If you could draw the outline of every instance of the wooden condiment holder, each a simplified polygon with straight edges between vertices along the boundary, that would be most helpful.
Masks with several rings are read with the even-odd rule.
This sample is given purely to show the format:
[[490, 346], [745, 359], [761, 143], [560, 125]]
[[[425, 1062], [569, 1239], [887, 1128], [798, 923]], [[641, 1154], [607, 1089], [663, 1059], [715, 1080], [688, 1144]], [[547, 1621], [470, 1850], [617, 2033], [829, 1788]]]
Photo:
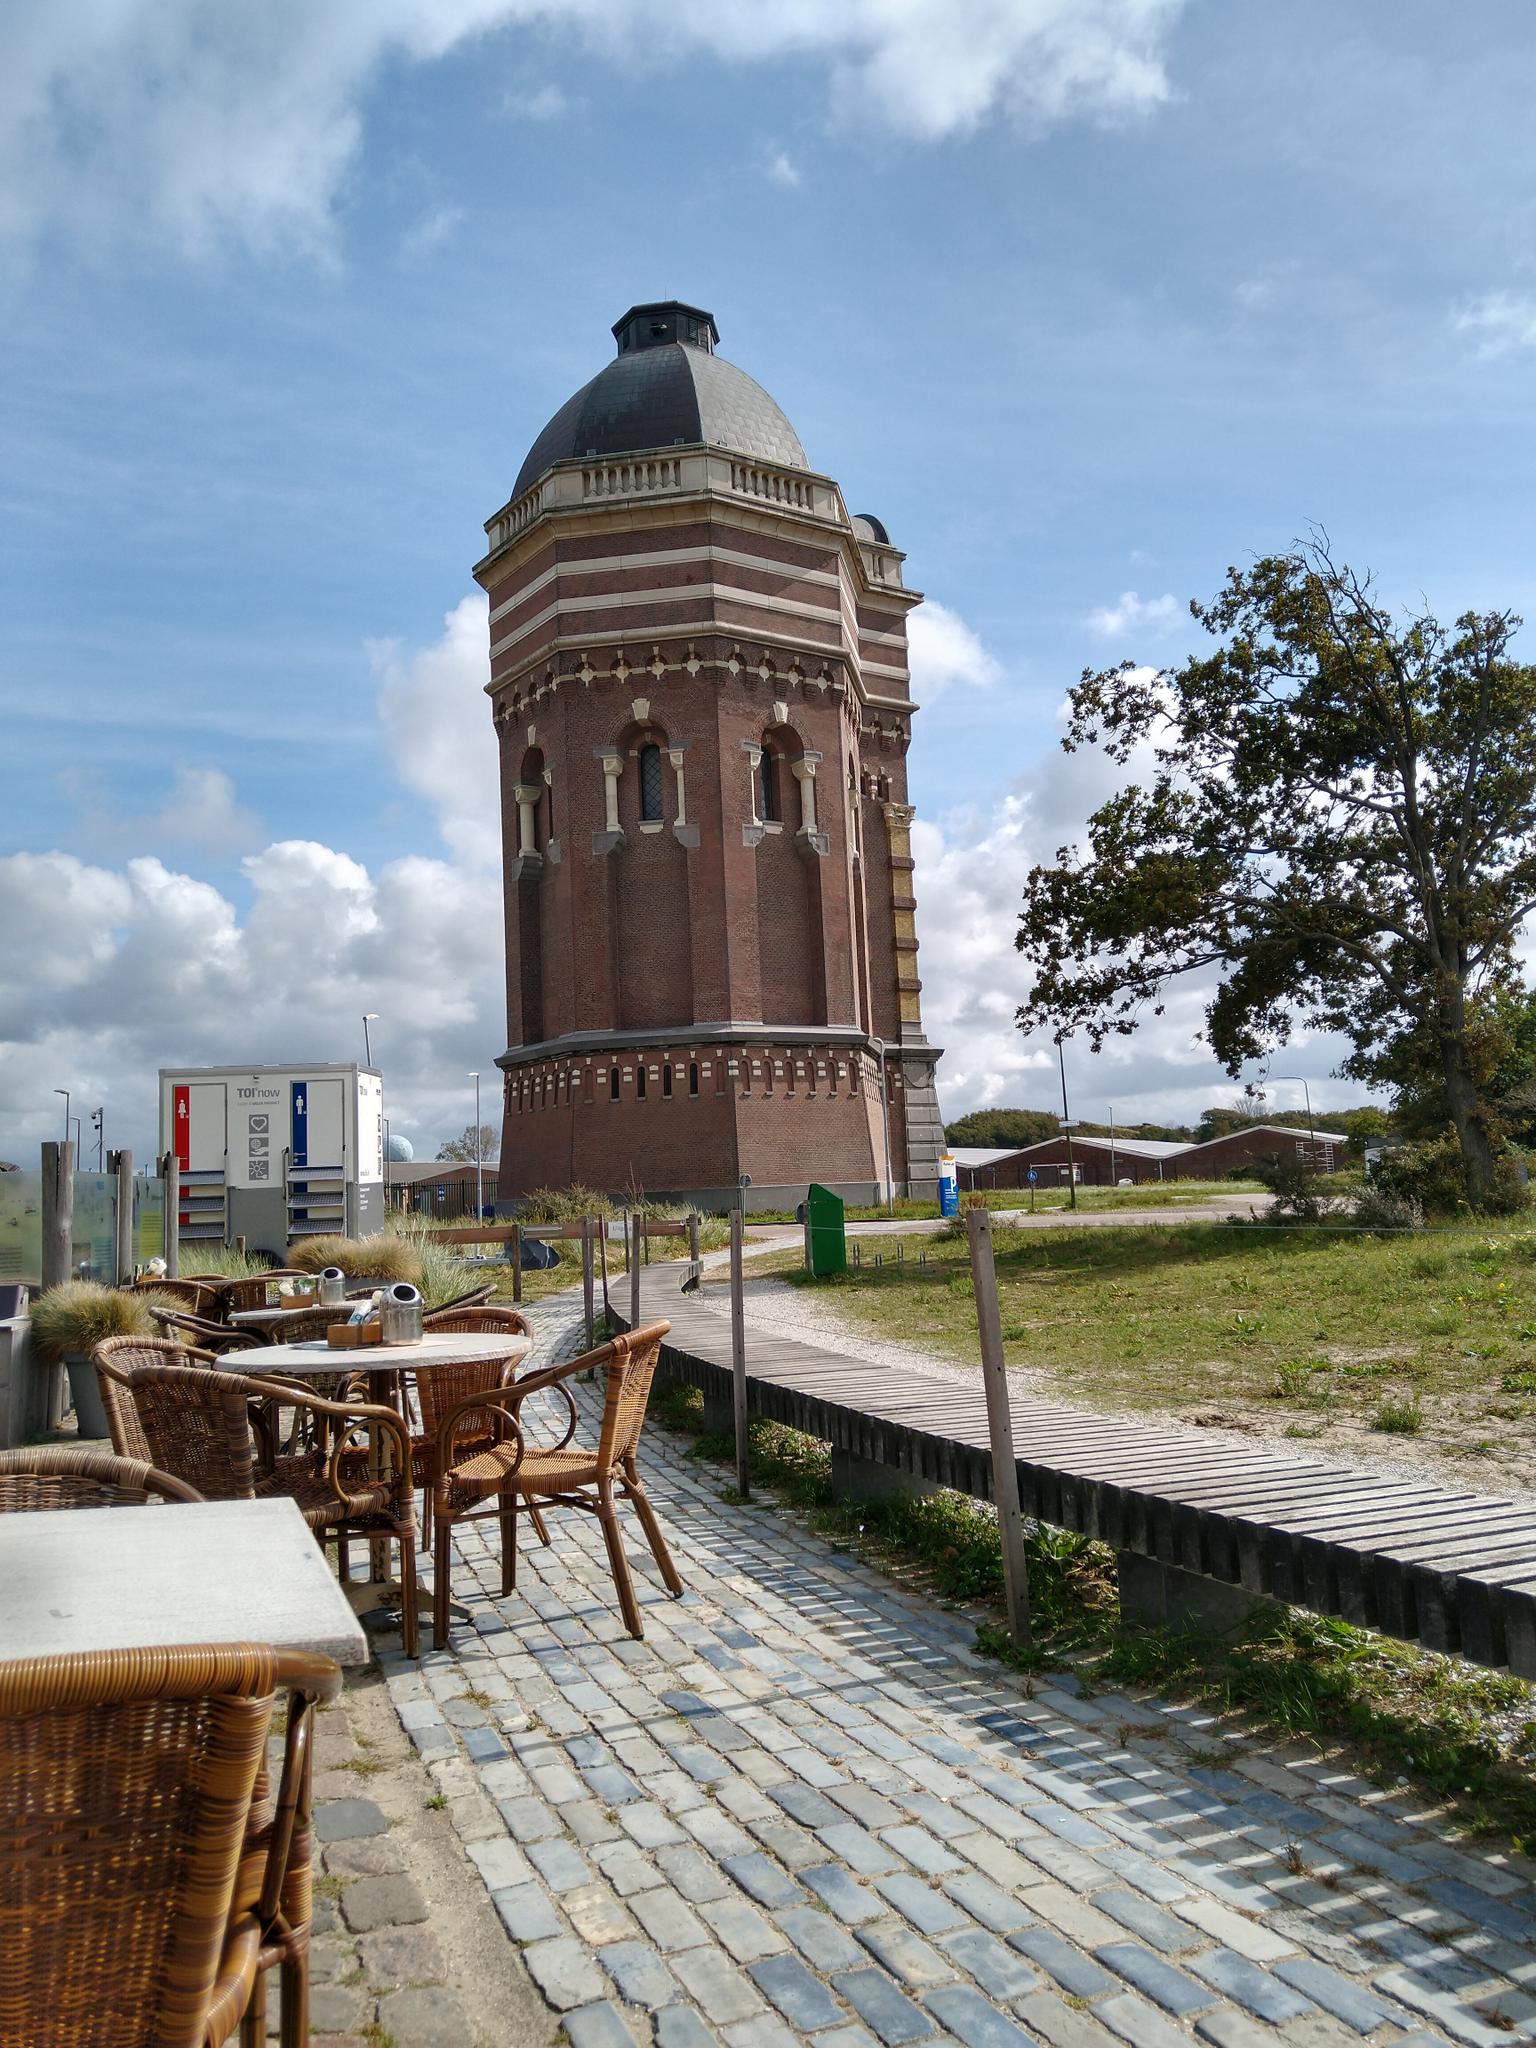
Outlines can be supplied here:
[[330, 1325], [327, 1331], [327, 1342], [330, 1347], [340, 1349], [359, 1348], [379, 1345], [381, 1341], [381, 1325], [376, 1317], [360, 1324], [343, 1322]]

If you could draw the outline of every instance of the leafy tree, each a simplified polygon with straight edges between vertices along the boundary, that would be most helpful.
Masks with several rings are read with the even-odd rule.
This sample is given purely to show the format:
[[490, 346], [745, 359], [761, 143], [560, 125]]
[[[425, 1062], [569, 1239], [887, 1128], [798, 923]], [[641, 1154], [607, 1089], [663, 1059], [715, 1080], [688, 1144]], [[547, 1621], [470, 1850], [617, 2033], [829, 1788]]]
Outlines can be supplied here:
[[[476, 1146], [476, 1128], [468, 1125], [461, 1136], [443, 1141], [437, 1155], [439, 1159], [461, 1163], [474, 1163], [477, 1157]], [[481, 1126], [479, 1136], [480, 1142], [479, 1159], [486, 1165], [496, 1162], [499, 1152], [499, 1132], [492, 1126]]]
[[1096, 1050], [1110, 1032], [1128, 1032], [1177, 975], [1216, 968], [1220, 984], [1206, 1014], [1210, 1044], [1230, 1073], [1287, 1040], [1294, 1025], [1341, 1031], [1354, 1047], [1341, 1071], [1371, 1083], [1395, 1081], [1409, 1040], [1443, 1092], [1469, 1197], [1479, 1207], [1493, 1198], [1500, 1133], [1479, 1083], [1475, 1008], [1513, 981], [1513, 941], [1536, 900], [1536, 669], [1509, 654], [1520, 621], [1510, 613], [1464, 614], [1450, 630], [1426, 613], [1395, 622], [1364, 579], [1332, 559], [1325, 536], [1229, 575], [1216, 600], [1191, 611], [1220, 644], [1176, 671], [1086, 671], [1072, 695], [1066, 750], [1099, 744], [1125, 769], [1150, 753], [1149, 772], [1102, 804], [1089, 821], [1087, 853], [1068, 848], [1029, 876], [1017, 944], [1036, 961], [1035, 989], [1017, 1016], [1023, 1029], [1085, 1030]]
[[977, 1148], [1011, 1146], [1022, 1148], [1058, 1134], [1060, 1120], [1053, 1111], [1001, 1108], [972, 1112], [945, 1126], [946, 1139], [952, 1145]]

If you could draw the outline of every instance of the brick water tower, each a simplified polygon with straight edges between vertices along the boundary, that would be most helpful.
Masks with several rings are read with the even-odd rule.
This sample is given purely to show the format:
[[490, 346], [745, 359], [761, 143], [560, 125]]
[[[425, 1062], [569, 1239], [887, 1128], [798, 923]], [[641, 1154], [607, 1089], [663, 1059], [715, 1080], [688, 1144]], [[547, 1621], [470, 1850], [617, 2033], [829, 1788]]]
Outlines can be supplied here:
[[849, 515], [837, 483], [812, 469], [790, 421], [760, 385], [716, 353], [719, 335], [709, 312], [670, 301], [634, 307], [615, 324], [616, 357], [560, 409], [534, 442], [474, 572], [489, 597], [492, 704], [501, 762], [508, 1018], [500, 1195], [509, 1203], [535, 1187], [580, 1184], [723, 1205], [750, 1174], [749, 1207], [793, 1205], [816, 1180], [863, 1201], [895, 1189], [932, 1194], [943, 1135], [920, 1009], [906, 761], [912, 717], [905, 618], [920, 596], [902, 585], [902, 558], [877, 518]]

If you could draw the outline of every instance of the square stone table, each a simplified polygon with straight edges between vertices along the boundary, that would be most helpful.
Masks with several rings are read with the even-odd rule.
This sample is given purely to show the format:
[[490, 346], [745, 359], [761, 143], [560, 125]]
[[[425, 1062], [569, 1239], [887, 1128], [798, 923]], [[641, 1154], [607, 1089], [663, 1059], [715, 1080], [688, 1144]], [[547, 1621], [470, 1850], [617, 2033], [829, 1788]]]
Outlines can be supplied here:
[[0, 1659], [78, 1651], [250, 1641], [325, 1654], [346, 1667], [365, 1664], [369, 1653], [364, 1633], [312, 1534], [291, 1499], [0, 1514]]

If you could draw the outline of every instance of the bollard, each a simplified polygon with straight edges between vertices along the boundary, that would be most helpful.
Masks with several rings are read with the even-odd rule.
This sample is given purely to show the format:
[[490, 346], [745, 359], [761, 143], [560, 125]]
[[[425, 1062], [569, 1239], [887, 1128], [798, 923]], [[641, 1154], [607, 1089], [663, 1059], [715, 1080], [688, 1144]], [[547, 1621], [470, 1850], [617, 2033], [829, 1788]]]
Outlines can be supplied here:
[[135, 1254], [133, 1220], [133, 1160], [131, 1151], [118, 1150], [108, 1154], [108, 1166], [115, 1179], [114, 1284], [122, 1287], [133, 1280], [135, 1268]]

